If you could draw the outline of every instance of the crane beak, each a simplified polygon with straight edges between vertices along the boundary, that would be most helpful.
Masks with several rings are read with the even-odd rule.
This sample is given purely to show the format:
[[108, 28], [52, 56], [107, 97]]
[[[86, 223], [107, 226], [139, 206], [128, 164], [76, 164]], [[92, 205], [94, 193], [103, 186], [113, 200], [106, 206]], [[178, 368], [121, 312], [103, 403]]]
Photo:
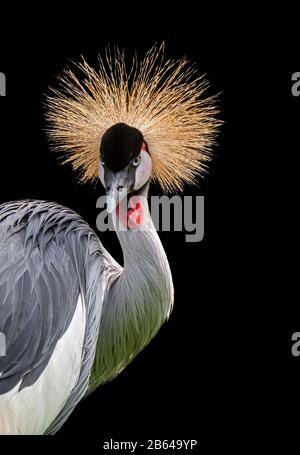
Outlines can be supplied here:
[[106, 193], [107, 198], [106, 203], [107, 201], [107, 207], [106, 209], [108, 213], [112, 213], [123, 199], [127, 196], [128, 189], [125, 186], [121, 185], [118, 179], [114, 179], [116, 180], [112, 181], [110, 186]]

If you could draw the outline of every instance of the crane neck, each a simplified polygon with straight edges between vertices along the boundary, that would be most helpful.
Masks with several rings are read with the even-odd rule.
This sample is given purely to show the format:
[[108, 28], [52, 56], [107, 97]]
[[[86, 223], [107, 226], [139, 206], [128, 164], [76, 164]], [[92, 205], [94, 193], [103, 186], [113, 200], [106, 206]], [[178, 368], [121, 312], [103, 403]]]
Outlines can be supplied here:
[[169, 272], [169, 264], [163, 247], [152, 220], [149, 209], [147, 197], [142, 193], [129, 200], [129, 206], [127, 214], [124, 214], [122, 207], [119, 207], [114, 214], [113, 219], [115, 230], [122, 248], [124, 265], [123, 275], [124, 279], [131, 275], [137, 271], [142, 274], [147, 272], [147, 277], [150, 278], [148, 267], [151, 266], [151, 272]]
[[115, 377], [149, 342], [155, 335], [170, 313], [173, 305], [173, 284], [169, 264], [164, 250], [151, 218], [145, 193], [130, 204], [139, 203], [139, 213], [130, 212], [132, 216], [128, 224], [132, 227], [124, 226], [126, 220], [120, 211], [116, 210], [113, 218], [116, 232], [123, 251], [124, 267], [116, 270], [111, 275], [108, 281], [106, 296], [103, 306], [96, 355], [92, 380], [94, 387]]

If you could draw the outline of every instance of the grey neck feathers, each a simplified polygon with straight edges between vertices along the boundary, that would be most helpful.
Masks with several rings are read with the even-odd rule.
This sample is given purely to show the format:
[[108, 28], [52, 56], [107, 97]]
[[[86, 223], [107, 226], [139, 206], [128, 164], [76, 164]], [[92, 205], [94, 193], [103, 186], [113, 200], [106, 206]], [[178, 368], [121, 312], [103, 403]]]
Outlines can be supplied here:
[[124, 259], [124, 268], [116, 269], [109, 274], [106, 296], [104, 301], [100, 325], [97, 349], [91, 381], [92, 389], [116, 376], [149, 342], [155, 335], [163, 323], [169, 316], [173, 303], [173, 286], [171, 274], [167, 258], [150, 216], [147, 201], [145, 197], [143, 204], [145, 219], [144, 229], [136, 231], [121, 231], [115, 228], [122, 247]]

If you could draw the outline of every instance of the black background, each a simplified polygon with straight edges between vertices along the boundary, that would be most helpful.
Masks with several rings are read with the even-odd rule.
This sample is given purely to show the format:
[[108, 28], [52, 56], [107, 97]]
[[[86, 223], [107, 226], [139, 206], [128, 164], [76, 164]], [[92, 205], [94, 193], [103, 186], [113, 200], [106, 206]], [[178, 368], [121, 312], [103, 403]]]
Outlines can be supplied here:
[[[0, 99], [1, 133], [0, 202], [21, 198], [52, 199], [75, 210], [94, 227], [97, 214], [96, 199], [103, 191], [100, 187], [78, 186], [70, 168], [58, 166], [55, 156], [49, 153], [45, 133], [43, 99], [48, 87], [56, 84], [55, 76], [71, 61], [83, 54], [89, 63], [94, 64], [107, 43], [117, 44], [132, 53], [136, 48], [140, 56], [156, 42], [165, 41], [167, 57], [178, 58], [185, 54], [211, 82], [210, 93], [219, 93], [220, 116], [224, 121], [209, 174], [196, 188], [186, 187], [184, 194], [205, 195], [205, 237], [201, 243], [185, 243], [183, 233], [160, 233], [170, 263], [175, 287], [175, 304], [173, 314], [154, 340], [120, 376], [80, 403], [66, 424], [50, 442], [51, 446], [60, 446], [63, 442], [93, 444], [100, 454], [103, 440], [197, 439], [200, 451], [207, 442], [210, 448], [207, 453], [214, 453], [217, 444], [244, 453], [244, 447], [255, 443], [257, 436], [265, 435], [267, 446], [282, 435], [281, 423], [293, 424], [292, 413], [298, 406], [297, 389], [300, 377], [300, 360], [291, 356], [291, 334], [300, 330], [299, 312], [292, 287], [297, 278], [292, 260], [296, 260], [296, 208], [299, 99], [291, 95], [291, 75], [300, 68], [290, 15], [279, 17], [270, 12], [264, 17], [260, 11], [221, 11], [217, 6], [208, 12], [189, 8], [177, 11], [175, 7], [164, 14], [153, 4], [144, 4], [137, 8], [81, 4], [76, 11], [65, 15], [55, 7], [23, 20], [19, 8], [17, 12], [20, 24], [11, 16], [0, 19], [7, 24], [0, 32], [1, 43], [0, 69], [7, 77], [7, 96]], [[121, 253], [114, 234], [105, 233], [100, 236], [104, 246], [120, 261]], [[6, 445], [14, 444], [11, 438], [6, 438]]]

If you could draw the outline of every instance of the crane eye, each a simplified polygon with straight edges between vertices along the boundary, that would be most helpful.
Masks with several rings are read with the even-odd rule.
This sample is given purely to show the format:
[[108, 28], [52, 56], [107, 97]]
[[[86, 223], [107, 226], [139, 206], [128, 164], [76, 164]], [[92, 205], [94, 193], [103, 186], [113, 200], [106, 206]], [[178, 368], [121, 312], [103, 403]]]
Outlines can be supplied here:
[[140, 161], [140, 157], [138, 157], [134, 158], [134, 160], [132, 161], [132, 165], [135, 167], [137, 167], [139, 165]]

